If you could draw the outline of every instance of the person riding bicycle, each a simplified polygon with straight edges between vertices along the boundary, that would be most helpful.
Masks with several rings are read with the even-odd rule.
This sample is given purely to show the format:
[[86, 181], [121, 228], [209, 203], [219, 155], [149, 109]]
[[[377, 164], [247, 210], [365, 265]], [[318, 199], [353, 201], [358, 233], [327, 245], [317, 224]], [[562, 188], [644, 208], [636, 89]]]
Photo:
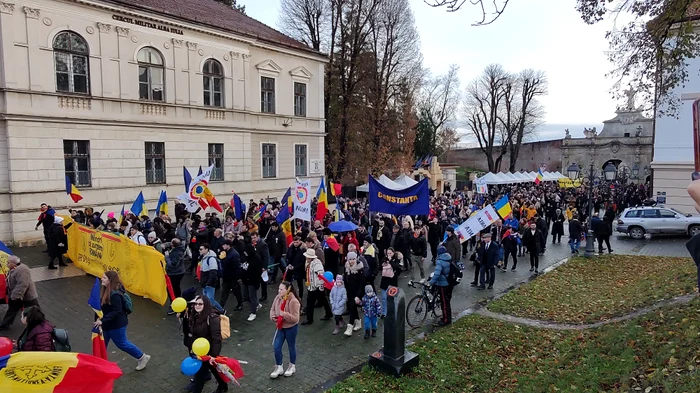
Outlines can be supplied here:
[[448, 325], [452, 322], [451, 309], [452, 286], [450, 286], [447, 277], [450, 271], [450, 266], [452, 258], [445, 246], [441, 245], [437, 250], [436, 268], [429, 282], [431, 286], [435, 287], [435, 291], [440, 293], [441, 299], [442, 316], [440, 321], [437, 324], [437, 326], [444, 326]]

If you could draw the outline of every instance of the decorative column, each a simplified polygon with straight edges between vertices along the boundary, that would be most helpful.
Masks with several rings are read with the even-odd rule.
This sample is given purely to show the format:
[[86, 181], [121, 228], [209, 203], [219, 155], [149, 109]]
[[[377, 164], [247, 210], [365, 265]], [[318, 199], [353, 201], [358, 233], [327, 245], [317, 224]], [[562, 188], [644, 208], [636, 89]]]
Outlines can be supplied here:
[[39, 76], [44, 65], [40, 60], [41, 54], [39, 49], [40, 45], [40, 26], [39, 24], [40, 10], [35, 8], [24, 6], [23, 10], [26, 16], [27, 46], [29, 62], [28, 60], [29, 76], [29, 90], [37, 90], [41, 91], [42, 87], [39, 82], [41, 80]]

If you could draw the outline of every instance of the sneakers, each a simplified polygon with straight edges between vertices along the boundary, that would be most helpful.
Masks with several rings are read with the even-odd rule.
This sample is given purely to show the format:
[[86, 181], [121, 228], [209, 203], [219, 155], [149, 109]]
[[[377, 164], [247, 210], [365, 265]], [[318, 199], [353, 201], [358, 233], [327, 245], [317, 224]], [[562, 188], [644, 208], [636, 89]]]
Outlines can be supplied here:
[[538, 269], [535, 269], [534, 273], [536, 274], [534, 275], [539, 275], [539, 273]]
[[144, 370], [151, 357], [150, 355], [144, 354], [142, 356], [138, 361], [137, 365], [135, 369], [138, 371]]
[[282, 365], [276, 365], [274, 371], [270, 374], [270, 378], [275, 379], [284, 373], [284, 370]]
[[362, 328], [361, 323], [362, 322], [358, 319], [356, 319], [354, 323], [353, 331], [358, 331]]
[[48, 267], [48, 269], [53, 270], [57, 269], [57, 267], [53, 264], [49, 264]]
[[263, 306], [260, 304], [258, 304], [257, 309], [258, 310], [262, 308]]
[[516, 268], [514, 267], [510, 270], [512, 271], [516, 271]]
[[339, 324], [337, 324], [336, 323], [335, 328], [332, 333], [334, 335], [335, 335], [339, 334], [341, 329]]
[[252, 313], [251, 313], [247, 319], [248, 322], [251, 322], [255, 320], [257, 316], [256, 314]]
[[243, 310], [243, 306], [240, 304], [238, 304], [234, 309], [234, 311], [239, 311]]
[[295, 365], [290, 363], [287, 370], [284, 373], [284, 377], [290, 377], [294, 375], [296, 371]]
[[345, 329], [344, 335], [351, 338], [353, 330], [353, 325], [351, 324], [347, 324], [346, 331]]

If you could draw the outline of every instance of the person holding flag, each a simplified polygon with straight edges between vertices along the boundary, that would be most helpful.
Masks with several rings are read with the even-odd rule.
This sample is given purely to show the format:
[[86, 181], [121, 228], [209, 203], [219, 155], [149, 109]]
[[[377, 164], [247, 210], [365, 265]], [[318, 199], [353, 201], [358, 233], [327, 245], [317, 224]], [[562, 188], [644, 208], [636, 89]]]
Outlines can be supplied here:
[[[292, 284], [287, 281], [283, 281], [278, 288], [278, 293], [273, 302], [270, 311], [270, 318], [276, 325], [277, 329], [273, 341], [273, 347], [275, 359], [275, 368], [269, 376], [274, 379], [283, 374], [286, 377], [290, 377], [296, 373], [296, 341], [301, 305], [296, 290]], [[290, 362], [286, 371], [284, 371], [283, 364], [282, 346], [286, 340], [290, 358]]]
[[315, 219], [318, 220], [323, 220], [328, 212], [328, 200], [325, 185], [325, 179], [323, 176], [318, 188], [316, 196], [317, 202], [316, 212]]

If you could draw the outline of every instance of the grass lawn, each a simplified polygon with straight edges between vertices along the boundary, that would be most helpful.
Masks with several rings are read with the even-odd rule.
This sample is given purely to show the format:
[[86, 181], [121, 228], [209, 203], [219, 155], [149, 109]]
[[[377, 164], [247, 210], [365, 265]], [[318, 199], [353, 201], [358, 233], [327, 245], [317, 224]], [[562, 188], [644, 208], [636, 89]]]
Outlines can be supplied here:
[[700, 302], [697, 298], [687, 305], [665, 308], [625, 323], [608, 325], [594, 330], [572, 331], [556, 331], [518, 326], [476, 315], [463, 318], [451, 326], [427, 337], [410, 348], [420, 354], [421, 364], [414, 373], [398, 379], [375, 372], [367, 367], [361, 372], [337, 385], [330, 391], [334, 393], [385, 392], [515, 392], [519, 393], [550, 392], [700, 392], [700, 373], [696, 370], [700, 365]]
[[571, 259], [568, 263], [488, 304], [488, 309], [495, 312], [536, 319], [565, 323], [588, 323], [606, 320], [667, 299], [696, 291], [697, 271], [691, 258], [650, 257], [618, 255], [612, 254], [590, 259], [579, 257]]

